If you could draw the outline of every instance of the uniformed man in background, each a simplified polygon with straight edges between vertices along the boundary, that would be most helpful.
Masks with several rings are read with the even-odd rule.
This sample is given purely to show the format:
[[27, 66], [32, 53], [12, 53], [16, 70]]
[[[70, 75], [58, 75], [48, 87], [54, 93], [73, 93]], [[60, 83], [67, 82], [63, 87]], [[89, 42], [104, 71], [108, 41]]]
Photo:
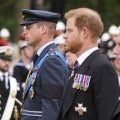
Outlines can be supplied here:
[[10, 64], [12, 60], [13, 54], [13, 48], [10, 46], [1, 46], [0, 49], [0, 120], [16, 120], [16, 118], [10, 116], [12, 116], [13, 108], [14, 110], [15, 99], [17, 91], [17, 84], [16, 79], [10, 76], [9, 74], [9, 70]]
[[[26, 41], [20, 41], [19, 44], [19, 49], [20, 57], [16, 64], [15, 65], [13, 69], [13, 75], [16, 79], [19, 87], [20, 88], [17, 93], [17, 99], [19, 99], [19, 101], [22, 101], [23, 91], [25, 85], [25, 81], [29, 71], [31, 67], [31, 62], [33, 54], [33, 49], [32, 47], [27, 45]], [[18, 104], [17, 103], [17, 107], [19, 111], [19, 116], [20, 114], [21, 106]]]

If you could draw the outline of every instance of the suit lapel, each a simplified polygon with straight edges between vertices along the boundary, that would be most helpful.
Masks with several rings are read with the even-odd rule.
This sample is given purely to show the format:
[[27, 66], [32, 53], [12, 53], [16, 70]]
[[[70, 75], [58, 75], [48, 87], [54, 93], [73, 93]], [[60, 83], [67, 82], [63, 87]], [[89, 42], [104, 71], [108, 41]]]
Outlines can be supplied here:
[[74, 81], [75, 74], [78, 73], [86, 74], [89, 68], [89, 64], [91, 63], [93, 59], [96, 55], [98, 52], [99, 51], [96, 51], [92, 53], [83, 63], [80, 67], [76, 68], [74, 76], [70, 79], [69, 80], [66, 86], [65, 91], [63, 97], [62, 105], [61, 106], [62, 114], [62, 118], [63, 118], [65, 114], [68, 110], [72, 104], [72, 103], [74, 100], [74, 99], [77, 89], [73, 88], [72, 89], [72, 85]]

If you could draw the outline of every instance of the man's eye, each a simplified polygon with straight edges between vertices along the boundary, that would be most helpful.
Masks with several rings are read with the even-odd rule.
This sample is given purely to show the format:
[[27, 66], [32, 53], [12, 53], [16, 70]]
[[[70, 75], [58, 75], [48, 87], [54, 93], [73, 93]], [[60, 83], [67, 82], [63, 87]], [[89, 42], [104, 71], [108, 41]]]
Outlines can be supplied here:
[[30, 29], [32, 27], [28, 26], [27, 25], [26, 29]]

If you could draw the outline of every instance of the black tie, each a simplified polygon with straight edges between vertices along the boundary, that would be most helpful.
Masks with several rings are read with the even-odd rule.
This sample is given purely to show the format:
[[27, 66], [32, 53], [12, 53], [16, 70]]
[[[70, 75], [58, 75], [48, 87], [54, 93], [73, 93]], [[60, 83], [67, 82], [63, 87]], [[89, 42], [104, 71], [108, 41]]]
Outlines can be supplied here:
[[5, 75], [2, 76], [2, 81], [6, 89], [6, 82]]
[[37, 52], [35, 55], [34, 53], [33, 60], [34, 65], [35, 64], [38, 58]]

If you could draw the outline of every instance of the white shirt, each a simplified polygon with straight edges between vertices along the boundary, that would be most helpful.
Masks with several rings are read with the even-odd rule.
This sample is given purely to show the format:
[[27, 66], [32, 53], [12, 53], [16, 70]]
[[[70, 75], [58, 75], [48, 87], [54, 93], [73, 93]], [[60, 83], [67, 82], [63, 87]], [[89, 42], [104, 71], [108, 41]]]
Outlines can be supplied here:
[[[44, 49], [45, 48], [49, 45], [55, 42], [51, 41], [49, 42], [41, 47], [41, 48], [38, 49], [37, 53], [38, 57], [42, 52]], [[33, 60], [30, 65], [30, 68], [33, 68]]]
[[3, 81], [3, 75], [5, 75], [5, 86], [7, 90], [9, 88], [8, 81], [8, 72], [6, 72], [4, 73], [0, 71], [0, 80]]
[[49, 45], [53, 43], [53, 41], [51, 41], [49, 42], [41, 47], [41, 48], [38, 49], [37, 53], [38, 57], [42, 52], [44, 49], [45, 48]]
[[92, 48], [86, 51], [77, 58], [77, 60], [80, 66], [83, 62], [84, 62], [87, 57], [95, 51], [98, 50], [98, 47], [93, 47], [95, 48]]

